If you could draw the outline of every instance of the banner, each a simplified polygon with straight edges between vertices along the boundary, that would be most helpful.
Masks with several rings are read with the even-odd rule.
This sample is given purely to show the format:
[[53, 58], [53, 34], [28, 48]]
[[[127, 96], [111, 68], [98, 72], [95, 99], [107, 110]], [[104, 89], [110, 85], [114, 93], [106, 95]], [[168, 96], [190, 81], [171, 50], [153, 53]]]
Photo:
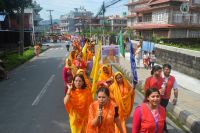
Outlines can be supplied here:
[[102, 64], [118, 64], [119, 62], [120, 53], [119, 52], [119, 45], [112, 45], [108, 46], [102, 46], [101, 54], [101, 58]]

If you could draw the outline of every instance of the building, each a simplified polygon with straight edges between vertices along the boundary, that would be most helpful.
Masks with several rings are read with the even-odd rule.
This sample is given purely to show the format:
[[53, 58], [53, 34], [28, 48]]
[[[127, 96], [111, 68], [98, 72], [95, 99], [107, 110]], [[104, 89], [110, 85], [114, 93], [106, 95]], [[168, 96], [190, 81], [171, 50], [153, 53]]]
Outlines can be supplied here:
[[32, 11], [32, 16], [33, 14], [32, 18], [33, 16], [32, 20], [33, 24], [32, 29], [32, 40], [35, 41], [40, 41], [40, 37], [42, 32], [44, 32], [44, 31], [41, 25], [39, 24], [41, 20], [42, 21], [43, 20], [40, 16], [39, 12], [43, 9], [42, 8], [39, 4], [38, 5], [36, 1], [33, 2]]
[[143, 36], [144, 39], [148, 39], [152, 38], [153, 34], [159, 37], [168, 38], [200, 38], [200, 0], [129, 0], [129, 3], [127, 4], [128, 8], [128, 14], [127, 19], [128, 17], [127, 27], [134, 30], [138, 36]]
[[108, 17], [108, 19], [107, 20], [110, 26], [111, 31], [114, 32], [120, 32], [121, 29], [123, 33], [124, 32], [127, 25], [127, 18], [123, 16], [124, 17], [117, 15], [113, 16]]
[[81, 8], [75, 8], [72, 12], [71, 10], [68, 14], [64, 15], [63, 15], [60, 17], [61, 23], [60, 22], [61, 32], [72, 33], [77, 33], [83, 31], [84, 28], [85, 30], [85, 24], [92, 18], [93, 14], [91, 11], [87, 11], [84, 7], [79, 7]]

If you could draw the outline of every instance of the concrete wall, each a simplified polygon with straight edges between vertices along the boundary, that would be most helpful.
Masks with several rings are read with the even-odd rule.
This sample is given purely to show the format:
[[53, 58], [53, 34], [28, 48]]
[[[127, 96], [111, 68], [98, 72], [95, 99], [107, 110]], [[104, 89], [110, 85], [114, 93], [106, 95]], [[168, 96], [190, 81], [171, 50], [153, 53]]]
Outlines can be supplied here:
[[166, 63], [170, 63], [171, 64], [173, 69], [191, 76], [196, 78], [200, 79], [200, 52], [196, 51], [183, 49], [174, 47], [172, 47], [161, 45], [156, 44], [156, 55], [157, 59], [160, 64]]

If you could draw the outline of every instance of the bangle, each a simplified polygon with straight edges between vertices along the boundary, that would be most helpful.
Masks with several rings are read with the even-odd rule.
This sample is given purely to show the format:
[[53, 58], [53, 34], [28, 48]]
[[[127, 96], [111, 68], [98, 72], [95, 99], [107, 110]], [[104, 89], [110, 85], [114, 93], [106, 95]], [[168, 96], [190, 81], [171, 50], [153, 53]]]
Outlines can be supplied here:
[[70, 95], [70, 92], [67, 92], [66, 95]]

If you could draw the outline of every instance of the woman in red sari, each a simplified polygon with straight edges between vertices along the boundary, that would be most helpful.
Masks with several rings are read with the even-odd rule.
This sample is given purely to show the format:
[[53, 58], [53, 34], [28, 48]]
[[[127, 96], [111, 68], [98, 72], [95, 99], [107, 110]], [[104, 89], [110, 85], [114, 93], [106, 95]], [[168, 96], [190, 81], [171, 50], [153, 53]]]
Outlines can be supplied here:
[[66, 95], [69, 83], [70, 84], [71, 84], [74, 76], [74, 73], [73, 72], [75, 68], [73, 68], [72, 63], [70, 59], [66, 59], [66, 64], [63, 69], [62, 75], [64, 83], [65, 88], [64, 91], [65, 95]]

